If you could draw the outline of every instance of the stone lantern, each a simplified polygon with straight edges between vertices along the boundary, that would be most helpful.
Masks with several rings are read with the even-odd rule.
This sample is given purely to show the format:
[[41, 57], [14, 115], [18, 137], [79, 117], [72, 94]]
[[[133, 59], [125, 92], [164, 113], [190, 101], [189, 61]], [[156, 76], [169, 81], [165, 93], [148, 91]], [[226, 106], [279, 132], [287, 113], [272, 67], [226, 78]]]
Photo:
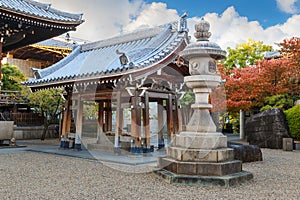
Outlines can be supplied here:
[[189, 62], [189, 68], [190, 76], [186, 76], [184, 80], [185, 84], [192, 89], [195, 95], [195, 103], [191, 106], [194, 111], [192, 116], [185, 130], [176, 135], [172, 143], [167, 149], [167, 156], [158, 158], [158, 173], [171, 182], [205, 185], [210, 185], [229, 186], [235, 183], [253, 178], [251, 173], [242, 170], [242, 162], [238, 160], [234, 160], [234, 150], [227, 147], [227, 137], [216, 131], [216, 127], [210, 115], [209, 109], [213, 108], [209, 101], [209, 96], [212, 90], [220, 84], [222, 78], [217, 73], [216, 64], [216, 60], [225, 58], [226, 54], [217, 44], [209, 41], [211, 34], [209, 31], [210, 24], [202, 18], [200, 22], [194, 26], [196, 31], [194, 35], [197, 41], [188, 45], [181, 53], [181, 56]]

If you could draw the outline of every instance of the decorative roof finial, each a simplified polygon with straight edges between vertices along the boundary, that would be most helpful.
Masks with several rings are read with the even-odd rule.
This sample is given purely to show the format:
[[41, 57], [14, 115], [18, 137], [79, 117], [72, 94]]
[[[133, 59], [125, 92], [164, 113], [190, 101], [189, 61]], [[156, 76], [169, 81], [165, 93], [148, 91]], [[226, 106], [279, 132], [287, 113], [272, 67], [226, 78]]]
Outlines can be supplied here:
[[187, 22], [186, 17], [188, 16], [186, 12], [180, 17], [180, 19], [178, 25], [178, 32], [187, 32], [189, 31], [187, 27]]
[[209, 32], [210, 26], [209, 22], [205, 21], [204, 18], [201, 18], [201, 21], [197, 24], [195, 26], [195, 31], [194, 35], [198, 42], [199, 41], [209, 41], [209, 37], [211, 36], [211, 32]]

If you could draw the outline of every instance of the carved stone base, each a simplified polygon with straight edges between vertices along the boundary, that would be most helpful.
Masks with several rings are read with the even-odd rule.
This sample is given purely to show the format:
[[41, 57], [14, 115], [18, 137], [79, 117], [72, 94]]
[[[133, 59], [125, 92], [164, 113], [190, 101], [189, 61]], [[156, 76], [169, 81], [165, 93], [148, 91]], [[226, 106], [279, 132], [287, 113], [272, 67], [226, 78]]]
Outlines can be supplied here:
[[159, 157], [158, 160], [158, 167], [166, 170], [176, 174], [187, 175], [208, 176], [223, 176], [225, 175], [237, 173], [242, 171], [242, 162], [238, 160], [235, 160], [218, 163], [208, 162], [193, 162], [179, 161], [174, 159], [170, 157]]
[[205, 162], [222, 162], [232, 160], [234, 159], [234, 150], [230, 148], [212, 149], [214, 150], [200, 149], [202, 150], [196, 149], [188, 149], [180, 147], [168, 147], [167, 150], [167, 155], [168, 155], [173, 158], [180, 161], [184, 161]]
[[240, 184], [241, 182], [245, 182], [252, 179], [253, 178], [253, 174], [249, 172], [245, 171], [243, 171], [236, 173], [223, 176], [198, 176], [184, 175], [176, 174], [166, 170], [162, 169], [159, 169], [154, 172], [160, 176], [169, 183], [179, 184], [190, 185], [207, 186], [228, 187]]

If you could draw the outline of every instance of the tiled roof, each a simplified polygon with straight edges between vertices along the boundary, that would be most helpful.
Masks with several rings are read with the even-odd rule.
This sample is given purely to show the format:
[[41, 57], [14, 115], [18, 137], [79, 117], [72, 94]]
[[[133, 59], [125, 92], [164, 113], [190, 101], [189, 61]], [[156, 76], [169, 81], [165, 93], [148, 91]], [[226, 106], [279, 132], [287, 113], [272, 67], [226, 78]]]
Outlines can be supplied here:
[[[70, 55], [50, 67], [38, 71], [38, 75], [39, 79], [33, 79], [29, 80], [24, 84], [31, 86], [54, 84], [58, 82], [62, 82], [74, 81], [89, 78], [98, 78], [126, 74], [156, 65], [172, 55], [182, 44], [186, 45], [186, 40], [187, 32], [177, 32], [177, 22], [174, 23], [147, 29], [141, 30], [111, 38], [106, 40], [80, 45], [75, 48]], [[117, 51], [124, 52], [129, 60], [129, 64], [125, 65], [121, 65]]]
[[89, 41], [74, 38], [70, 38], [68, 41], [65, 37], [66, 36], [60, 35], [62, 36], [51, 38], [37, 43], [34, 45], [41, 46], [57, 47], [60, 48], [68, 48], [72, 49], [73, 48], [79, 44], [83, 44], [88, 42]]
[[272, 52], [266, 52], [264, 56], [265, 59], [269, 59], [279, 57], [280, 56], [280, 52], [276, 51]]
[[0, 0], [0, 9], [3, 9], [19, 13], [20, 14], [28, 15], [33, 17], [45, 19], [53, 21], [68, 22], [81, 22], [82, 20], [82, 14], [73, 14], [60, 11], [51, 7], [51, 4], [45, 4], [41, 3], [31, 0]]

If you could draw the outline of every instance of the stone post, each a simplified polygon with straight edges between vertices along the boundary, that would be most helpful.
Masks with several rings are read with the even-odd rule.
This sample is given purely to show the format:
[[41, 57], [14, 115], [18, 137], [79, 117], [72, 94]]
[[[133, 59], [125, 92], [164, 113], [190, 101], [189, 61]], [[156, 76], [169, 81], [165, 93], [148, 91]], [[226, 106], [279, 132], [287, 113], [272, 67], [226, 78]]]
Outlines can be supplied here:
[[240, 139], [245, 139], [245, 112], [242, 110], [240, 110]]

